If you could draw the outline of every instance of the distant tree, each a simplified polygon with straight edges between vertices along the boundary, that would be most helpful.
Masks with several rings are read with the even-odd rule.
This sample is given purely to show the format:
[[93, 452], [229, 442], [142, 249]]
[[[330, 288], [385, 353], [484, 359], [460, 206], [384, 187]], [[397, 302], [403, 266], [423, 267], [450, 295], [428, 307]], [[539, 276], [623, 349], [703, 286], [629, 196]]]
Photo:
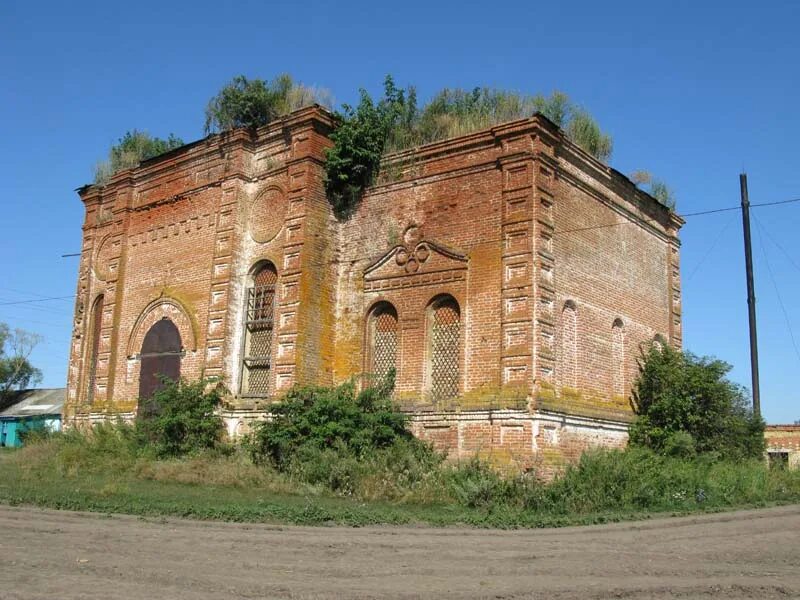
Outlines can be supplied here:
[[684, 455], [713, 453], [721, 457], [734, 459], [762, 457], [765, 446], [763, 420], [752, 412], [744, 389], [725, 377], [732, 367], [719, 359], [699, 358], [690, 353], [653, 343], [640, 362], [640, 374], [634, 386], [632, 402], [637, 417], [630, 430], [630, 441], [632, 445], [648, 447], [660, 453]]
[[11, 330], [6, 323], [0, 323], [0, 404], [4, 403], [14, 391], [24, 389], [30, 385], [39, 383], [42, 378], [41, 371], [30, 364], [29, 357], [35, 347], [41, 340], [41, 336], [19, 329]]
[[263, 126], [277, 118], [298, 109], [315, 103], [330, 107], [332, 98], [327, 90], [306, 86], [297, 82], [288, 74], [283, 74], [270, 81], [255, 79], [250, 80], [242, 75], [238, 75], [221, 89], [209, 102], [206, 109], [205, 129], [206, 133], [230, 130], [243, 127], [249, 128]]
[[147, 133], [135, 129], [127, 132], [118, 143], [110, 148], [108, 158], [98, 163], [95, 168], [95, 183], [103, 184], [113, 175], [122, 170], [138, 166], [140, 162], [159, 155], [184, 145], [183, 140], [171, 134], [166, 140], [152, 136]]

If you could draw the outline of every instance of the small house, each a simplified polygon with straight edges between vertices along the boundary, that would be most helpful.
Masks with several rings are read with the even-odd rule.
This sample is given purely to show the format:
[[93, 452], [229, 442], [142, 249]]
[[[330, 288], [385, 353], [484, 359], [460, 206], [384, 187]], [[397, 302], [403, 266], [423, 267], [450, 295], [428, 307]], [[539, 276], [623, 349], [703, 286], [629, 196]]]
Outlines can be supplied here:
[[59, 431], [61, 427], [62, 410], [66, 396], [66, 388], [54, 389], [32, 389], [13, 392], [11, 398], [0, 406], [0, 447], [17, 447], [22, 445], [22, 437], [25, 432], [40, 429], [52, 431]]

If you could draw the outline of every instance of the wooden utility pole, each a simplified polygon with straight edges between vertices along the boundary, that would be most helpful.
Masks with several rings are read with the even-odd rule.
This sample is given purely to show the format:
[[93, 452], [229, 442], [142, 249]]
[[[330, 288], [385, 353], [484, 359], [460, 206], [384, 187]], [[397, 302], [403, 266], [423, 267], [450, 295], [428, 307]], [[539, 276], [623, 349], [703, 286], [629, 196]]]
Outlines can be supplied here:
[[751, 239], [748, 190], [747, 185], [747, 177], [744, 173], [740, 175], [741, 206], [743, 225], [747, 287], [747, 296], [749, 319], [750, 349], [753, 410], [756, 416], [761, 416], [760, 403], [759, 374], [756, 317], [756, 302], [754, 288], [753, 268], [751, 244]]

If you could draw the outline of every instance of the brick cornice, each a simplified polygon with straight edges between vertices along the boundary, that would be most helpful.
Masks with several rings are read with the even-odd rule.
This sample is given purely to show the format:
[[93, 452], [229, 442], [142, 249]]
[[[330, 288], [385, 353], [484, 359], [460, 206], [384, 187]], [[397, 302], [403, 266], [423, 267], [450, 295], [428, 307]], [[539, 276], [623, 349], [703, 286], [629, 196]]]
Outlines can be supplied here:
[[[76, 190], [84, 203], [89, 203], [115, 193], [126, 185], [139, 186], [164, 174], [176, 171], [193, 162], [209, 162], [224, 157], [233, 152], [246, 150], [252, 152], [258, 147], [279, 140], [284, 140], [287, 131], [294, 134], [304, 130], [313, 130], [325, 136], [329, 134], [334, 124], [334, 119], [330, 112], [317, 104], [294, 112], [256, 130], [242, 129], [213, 134], [158, 156], [141, 162], [139, 166], [121, 171], [113, 175], [105, 185], [101, 186], [90, 184], [82, 186]], [[316, 162], [322, 162], [322, 157], [318, 157]]]

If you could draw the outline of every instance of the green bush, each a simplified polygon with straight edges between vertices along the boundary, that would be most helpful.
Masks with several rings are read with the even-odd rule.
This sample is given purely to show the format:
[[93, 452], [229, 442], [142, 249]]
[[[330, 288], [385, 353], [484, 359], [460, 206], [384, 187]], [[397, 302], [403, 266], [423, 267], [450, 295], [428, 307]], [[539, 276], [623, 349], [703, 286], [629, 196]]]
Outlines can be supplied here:
[[474, 458], [463, 463], [457, 464], [446, 470], [444, 479], [447, 491], [456, 501], [466, 507], [490, 509], [499, 506], [522, 506], [527, 496], [534, 493], [540, 484], [533, 479], [518, 475], [514, 476], [504, 476], [485, 462]]
[[215, 411], [221, 402], [223, 390], [221, 386], [208, 380], [201, 380], [194, 382], [164, 380], [164, 386], [149, 399], [140, 401], [139, 417], [136, 422], [136, 432], [143, 445], [149, 446], [158, 457], [183, 455], [204, 450], [218, 449], [222, 447], [224, 429], [222, 419]]
[[357, 107], [345, 104], [342, 111], [336, 113], [337, 126], [330, 136], [333, 146], [326, 151], [326, 193], [338, 217], [346, 217], [356, 205], [364, 189], [372, 183], [376, 175], [389, 138], [396, 129], [410, 129], [410, 121], [416, 113], [416, 95], [412, 87], [405, 91], [396, 87], [391, 76], [387, 76], [384, 83], [384, 97], [376, 103], [364, 89], [360, 89], [360, 101]]
[[[419, 110], [415, 101], [406, 106], [402, 118], [397, 120], [389, 135], [387, 150], [394, 151], [463, 135], [513, 120], [528, 118], [539, 111], [562, 129], [568, 137], [598, 159], [606, 161], [611, 157], [612, 139], [600, 130], [599, 126], [589, 113], [572, 102], [566, 94], [557, 91], [548, 96], [540, 94], [533, 96], [502, 90], [475, 87], [472, 91], [444, 88]], [[412, 87], [408, 96], [415, 95]]]
[[391, 395], [393, 377], [382, 385], [368, 388], [356, 395], [354, 384], [350, 383], [331, 388], [323, 387], [295, 387], [278, 403], [272, 406], [270, 419], [255, 426], [245, 444], [256, 462], [269, 462], [278, 469], [285, 470], [290, 466], [291, 461], [321, 450], [331, 449], [341, 454], [349, 454], [358, 459], [363, 459], [372, 451], [388, 447], [400, 440], [413, 440], [412, 434], [406, 429], [407, 416], [392, 406]]
[[171, 134], [166, 140], [152, 136], [145, 132], [134, 130], [126, 132], [117, 144], [111, 147], [108, 158], [98, 163], [95, 168], [95, 184], [104, 184], [112, 175], [122, 170], [136, 167], [143, 161], [154, 157], [184, 145], [183, 140]]
[[297, 82], [288, 74], [283, 74], [270, 81], [255, 79], [249, 80], [243, 75], [236, 76], [227, 84], [209, 102], [206, 109], [205, 130], [207, 134], [216, 131], [226, 131], [241, 127], [253, 128], [265, 125], [277, 118], [300, 108], [316, 104], [330, 105], [330, 94], [325, 90], [305, 86]]
[[[714, 455], [725, 459], [761, 458], [765, 449], [764, 422], [752, 412], [744, 389], [725, 378], [731, 366], [717, 359], [703, 358], [666, 346], [653, 344], [644, 356], [640, 366], [640, 373], [633, 390], [633, 405], [637, 417], [630, 430], [630, 445], [647, 447], [661, 453], [675, 453], [676, 435], [682, 432], [691, 436], [697, 453]], [[688, 444], [688, 437], [681, 442], [685, 448]]]
[[337, 215], [344, 218], [355, 208], [365, 188], [372, 184], [379, 170], [383, 154], [466, 134], [512, 120], [530, 117], [540, 111], [563, 129], [569, 138], [599, 159], [605, 161], [611, 157], [612, 139], [601, 130], [589, 113], [572, 103], [564, 93], [554, 92], [550, 97], [525, 95], [487, 88], [476, 88], [470, 91], [446, 88], [438, 93], [421, 109], [417, 105], [416, 92], [413, 87], [403, 90], [396, 87], [391, 76], [387, 76], [384, 85], [384, 96], [376, 103], [363, 88], [358, 106], [343, 105], [343, 111], [336, 114], [337, 126], [331, 135], [333, 145], [326, 153], [326, 191]]
[[637, 170], [631, 174], [630, 179], [635, 185], [640, 186], [663, 205], [673, 211], [676, 209], [676, 200], [672, 189], [664, 182], [652, 176], [651, 173], [645, 170]]

